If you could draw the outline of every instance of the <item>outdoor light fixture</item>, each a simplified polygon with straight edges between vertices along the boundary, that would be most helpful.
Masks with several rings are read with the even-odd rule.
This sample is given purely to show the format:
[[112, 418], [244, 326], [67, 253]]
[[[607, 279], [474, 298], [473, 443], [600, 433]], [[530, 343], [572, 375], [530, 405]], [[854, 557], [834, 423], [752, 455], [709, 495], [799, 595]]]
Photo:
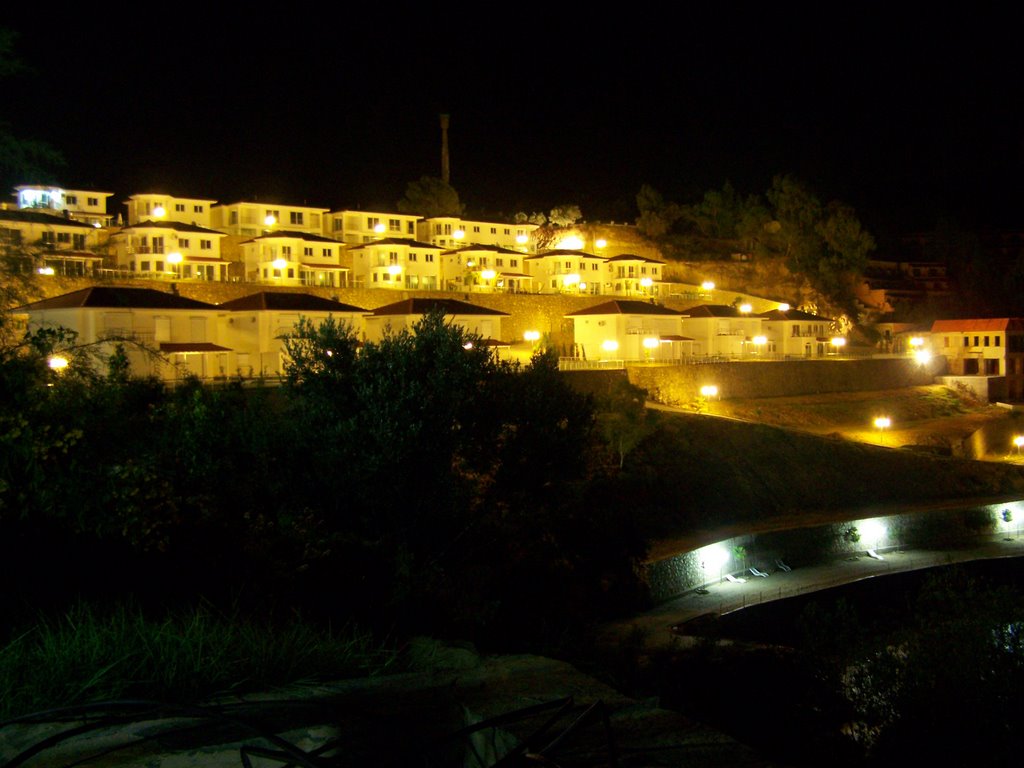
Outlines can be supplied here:
[[595, 241], [596, 248], [601, 249], [606, 248], [607, 242], [604, 238], [600, 238]]
[[389, 266], [387, 270], [389, 275], [396, 276], [402, 272], [402, 266], [395, 264]]
[[572, 273], [563, 276], [563, 284], [566, 286], [577, 285], [580, 281], [580, 275], [576, 273]]
[[1021, 452], [1021, 447], [1024, 446], [1024, 436], [1018, 435], [1013, 438], [1013, 443], [1017, 448], [1018, 456]]
[[456, 229], [453, 233], [453, 237], [457, 240], [462, 240], [465, 236], [465, 232], [461, 229]]
[[44, 275], [51, 276], [55, 274], [54, 268], [50, 267], [40, 267], [37, 271], [39, 275]]
[[584, 282], [580, 282], [582, 283], [579, 283], [579, 288], [582, 292], [582, 290], [586, 290], [588, 284]]
[[701, 288], [706, 291], [713, 291], [715, 288], [715, 283], [712, 281], [705, 281], [701, 284]]
[[516, 242], [519, 244], [524, 244], [528, 241], [528, 237], [524, 234], [520, 234], [516, 236]]
[[791, 308], [789, 304], [787, 303], [781, 303], [778, 307], [779, 311], [783, 312], [787, 312]]
[[648, 349], [653, 349], [659, 347], [659, 339], [656, 337], [645, 337], [642, 343], [644, 347]]
[[651, 287], [653, 284], [653, 280], [649, 277], [645, 277], [641, 279], [640, 283], [642, 287], [647, 288]]
[[489, 281], [495, 278], [497, 274], [495, 270], [488, 269], [481, 272], [481, 277], [485, 280]]
[[846, 345], [847, 341], [844, 337], [833, 337], [831, 340], [831, 344], [837, 351], [842, 348]]
[[523, 337], [525, 341], [534, 342], [538, 341], [540, 338], [540, 332], [536, 330], [528, 330], [524, 332]]
[[715, 385], [705, 385], [700, 388], [700, 392], [701, 396], [707, 398], [716, 397], [718, 394], [718, 387]]
[[264, 219], [264, 226], [271, 227], [275, 225], [277, 220], [276, 220], [275, 216], [268, 214]]
[[282, 270], [286, 268], [288, 264], [286, 260], [282, 258], [278, 258], [273, 261], [272, 265], [275, 270]]
[[922, 349], [918, 349], [914, 351], [914, 358], [917, 363], [922, 366], [928, 364], [932, 358], [932, 354], [928, 350]]
[[739, 312], [743, 314], [750, 314], [752, 311], [752, 305], [746, 303], [739, 306]]
[[48, 358], [48, 365], [52, 370], [59, 371], [63, 370], [68, 366], [69, 362], [64, 356], [54, 355]]
[[183, 257], [181, 253], [175, 251], [167, 254], [167, 262], [171, 264], [179, 264], [183, 261]]
[[471, 268], [475, 266], [475, 262], [474, 261], [470, 259], [471, 260], [467, 260], [466, 265], [467, 268]]
[[473, 348], [473, 344], [471, 341], [468, 341], [462, 345], [465, 350], [470, 350]]
[[158, 205], [154, 207], [152, 213], [155, 218], [163, 218], [166, 214], [166, 209], [162, 206]]
[[602, 350], [608, 352], [612, 352], [617, 351], [619, 347], [619, 343], [615, 340], [605, 340], [601, 346]]
[[909, 341], [910, 346], [913, 348], [917, 348], [923, 346], [925, 340], [921, 337], [912, 337]]
[[582, 239], [574, 234], [566, 237], [558, 243], [556, 249], [561, 250], [578, 250], [582, 248], [584, 244]]
[[375, 233], [380, 234], [385, 232], [385, 225], [382, 223], [378, 223], [374, 226], [373, 230]]
[[891, 427], [891, 418], [883, 416], [874, 419], [874, 426], [879, 429], [883, 429]]

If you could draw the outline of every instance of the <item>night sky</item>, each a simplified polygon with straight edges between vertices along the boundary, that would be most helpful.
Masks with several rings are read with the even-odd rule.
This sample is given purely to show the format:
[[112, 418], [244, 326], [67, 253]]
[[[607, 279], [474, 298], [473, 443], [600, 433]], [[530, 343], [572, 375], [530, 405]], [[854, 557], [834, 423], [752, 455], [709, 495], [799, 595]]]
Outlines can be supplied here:
[[452, 181], [471, 215], [484, 217], [578, 203], [587, 219], [633, 220], [639, 186], [648, 182], [673, 201], [691, 202], [728, 180], [742, 193], [763, 193], [776, 173], [795, 174], [823, 199], [848, 201], [871, 231], [924, 229], [947, 217], [965, 226], [1023, 227], [1024, 92], [1018, 24], [1009, 12], [950, 14], [933, 8], [924, 16], [863, 3], [851, 10], [727, 6], [711, 10], [679, 5], [668, 11], [632, 4], [613, 14], [598, 10], [554, 12], [529, 5], [491, 6], [494, 19], [480, 20], [467, 11], [403, 13], [390, 5], [372, 13], [345, 6], [279, 8], [272, 13], [241, 5], [230, 13], [160, 5], [155, 15], [113, 17], [18, 9], [0, 23], [19, 31], [18, 53], [33, 71], [3, 81], [3, 116], [19, 135], [47, 140], [69, 161], [57, 180], [66, 186], [116, 192], [116, 208], [131, 193], [153, 191], [227, 201], [258, 199], [326, 207], [392, 208], [410, 179], [440, 174], [439, 112], [449, 112]]

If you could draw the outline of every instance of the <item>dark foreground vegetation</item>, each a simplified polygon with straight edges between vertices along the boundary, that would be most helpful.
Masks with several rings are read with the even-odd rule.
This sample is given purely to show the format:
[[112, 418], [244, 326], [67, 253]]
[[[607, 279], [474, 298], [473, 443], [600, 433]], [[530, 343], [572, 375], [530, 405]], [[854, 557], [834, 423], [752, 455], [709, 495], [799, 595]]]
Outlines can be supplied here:
[[[647, 607], [641, 566], [655, 544], [720, 524], [760, 525], [801, 510], [837, 510], [880, 501], [1024, 493], [1020, 470], [875, 450], [770, 428], [654, 413], [644, 408], [644, 394], [623, 380], [591, 395], [571, 389], [552, 357], [540, 353], [525, 367], [499, 362], [472, 337], [432, 314], [412, 333], [397, 333], [376, 344], [362, 344], [332, 321], [315, 329], [303, 323], [286, 343], [291, 363], [284, 386], [167, 384], [131, 376], [122, 353], [110, 355], [103, 374], [64, 331], [41, 331], [0, 349], [0, 640], [0, 689], [37, 690], [35, 699], [7, 698], [23, 710], [138, 692], [138, 680], [160, 680], [156, 692], [185, 699], [312, 676], [335, 676], [401, 666], [405, 640], [418, 635], [468, 641], [487, 652], [532, 651], [579, 658], [597, 623]], [[169, 635], [202, 638], [198, 646], [182, 641], [178, 682], [163, 680], [151, 667], [169, 664], [160, 649]], [[184, 658], [218, 645], [235, 648], [235, 658], [220, 657], [227, 674], [212, 674]], [[61, 669], [62, 686], [18, 676], [40, 668]], [[54, 352], [71, 360], [63, 371], [46, 364]], [[255, 638], [273, 639], [277, 651], [261, 646]]]

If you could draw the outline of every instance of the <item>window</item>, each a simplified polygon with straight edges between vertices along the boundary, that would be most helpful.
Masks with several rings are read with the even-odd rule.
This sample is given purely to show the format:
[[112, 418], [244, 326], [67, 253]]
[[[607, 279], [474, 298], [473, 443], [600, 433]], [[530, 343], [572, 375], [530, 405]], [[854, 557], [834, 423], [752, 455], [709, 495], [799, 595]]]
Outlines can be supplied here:
[[155, 236], [151, 238], [152, 248], [152, 252], [158, 254], [164, 253], [164, 236]]
[[212, 247], [212, 240], [207, 240], [202, 239], [199, 241], [200, 245], [200, 249], [205, 250], [210, 250]]
[[185, 204], [177, 203], [175, 205], [175, 211], [178, 212], [185, 212], [186, 208]]
[[57, 232], [57, 242], [59, 243], [66, 244], [70, 243], [70, 233], [66, 232]]
[[500, 257], [496, 257], [495, 262], [496, 260], [496, 266], [499, 267], [503, 267], [504, 265], [504, 259]]
[[440, 224], [435, 224], [434, 227], [434, 234], [436, 235], [440, 235], [442, 231], [442, 228]]
[[290, 257], [292, 252], [291, 246], [282, 246], [281, 250], [282, 256], [286, 257]]
[[87, 200], [87, 205], [93, 207], [98, 207], [99, 203], [98, 198], [92, 197], [88, 197]]
[[943, 346], [946, 348], [950, 347], [949, 346], [949, 337], [947, 336], [948, 337], [944, 337], [944, 342]]
[[77, 196], [73, 195], [65, 195], [65, 201], [66, 205], [77, 205]]
[[178, 244], [180, 248], [186, 248], [186, 249], [190, 247], [190, 240], [186, 238], [178, 238]]
[[504, 235], [510, 235], [510, 229], [508, 228], [504, 228]]
[[343, 219], [339, 217], [333, 219], [333, 223], [332, 230], [336, 232], [343, 229]]
[[332, 252], [330, 248], [323, 248], [322, 251], [322, 257], [327, 258], [331, 258], [332, 256]]
[[994, 340], [994, 346], [996, 347], [1000, 347], [1001, 345], [1001, 337], [995, 335]]
[[598, 264], [596, 263], [592, 263], [591, 268], [592, 271], [597, 271], [598, 269]]
[[288, 276], [288, 278], [294, 278], [294, 268], [288, 268], [287, 272]]
[[76, 250], [85, 250], [86, 246], [86, 239], [84, 234], [74, 234], [72, 238], [73, 240], [73, 248]]
[[389, 231], [397, 232], [401, 232], [401, 224], [400, 220], [396, 219], [389, 219], [389, 223], [388, 227]]
[[511, 259], [510, 262], [510, 267], [514, 268], [518, 267], [518, 259]]
[[160, 272], [164, 271], [164, 260], [157, 260], [155, 263], [155, 271]]
[[497, 231], [496, 227], [492, 227], [490, 228], [490, 232], [493, 236], [494, 233], [495, 235]]
[[229, 225], [238, 225], [238, 211], [231, 211], [229, 215]]
[[488, 266], [488, 258], [486, 257], [481, 257], [480, 261], [480, 265], [484, 267]]
[[398, 264], [398, 252], [389, 252], [388, 256], [389, 260], [389, 264], [394, 265]]
[[313, 250], [315, 250], [311, 247], [304, 247], [303, 255], [306, 256], [313, 256]]
[[318, 230], [320, 229], [320, 214], [312, 213], [310, 215], [310, 226]]
[[414, 222], [410, 221], [408, 222], [407, 223], [407, 233], [411, 235], [415, 234], [415, 229]]
[[204, 206], [202, 205], [195, 205], [192, 210], [196, 213], [203, 213], [204, 211]]
[[979, 343], [979, 338], [978, 336], [974, 336], [974, 344], [972, 344], [976, 347], [980, 346]]
[[380, 221], [378, 217], [367, 217], [367, 229], [371, 230], [375, 230], [378, 225]]
[[145, 260], [140, 262], [140, 271], [145, 272], [150, 272], [150, 261]]
[[298, 211], [291, 211], [290, 214], [290, 223], [294, 225], [304, 225], [304, 220], [303, 213]]
[[988, 347], [990, 343], [990, 337], [986, 335], [983, 339], [984, 347]]
[[409, 252], [408, 257], [408, 261], [411, 262], [416, 262], [417, 260], [417, 256], [416, 252]]
[[474, 233], [478, 233], [480, 232], [480, 228], [478, 225], [474, 225], [473, 230]]
[[969, 337], [965, 336], [963, 339], [963, 344], [964, 348], [969, 347]]
[[425, 254], [425, 262], [433, 262], [434, 260], [434, 254], [430, 253], [426, 253], [428, 254]]
[[266, 212], [265, 217], [273, 217], [275, 222], [280, 221], [280, 215], [279, 210], [275, 210], [267, 209]]

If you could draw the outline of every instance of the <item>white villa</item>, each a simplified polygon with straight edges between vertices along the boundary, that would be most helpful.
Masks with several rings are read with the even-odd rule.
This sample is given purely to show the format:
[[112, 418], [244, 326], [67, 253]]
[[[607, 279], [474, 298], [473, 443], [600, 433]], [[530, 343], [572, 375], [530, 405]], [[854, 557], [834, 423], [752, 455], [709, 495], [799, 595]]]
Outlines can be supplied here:
[[133, 194], [125, 203], [127, 210], [127, 224], [132, 225], [147, 221], [177, 222], [211, 229], [211, 208], [217, 201], [209, 199], [176, 197], [158, 193]]
[[347, 210], [328, 213], [324, 219], [324, 228], [323, 235], [350, 245], [366, 243], [386, 238], [416, 238], [416, 226], [419, 216], [386, 212], [374, 212]]
[[682, 334], [681, 320], [683, 313], [652, 303], [634, 300], [616, 299], [568, 314], [573, 321], [575, 350], [574, 357], [587, 360], [662, 361], [678, 360], [693, 353], [694, 340]]
[[352, 246], [347, 249], [351, 264], [352, 283], [357, 287], [439, 291], [443, 283], [442, 262], [441, 257], [442, 249], [429, 243], [403, 238], [386, 238]]
[[142, 277], [220, 281], [227, 279], [229, 262], [221, 256], [221, 240], [225, 237], [224, 233], [204, 227], [172, 221], [157, 221], [147, 220], [124, 228], [111, 236], [111, 250], [117, 267], [135, 276]]
[[83, 277], [95, 275], [102, 263], [101, 246], [102, 231], [90, 224], [43, 210], [19, 209], [15, 210], [0, 210], [0, 250], [13, 259], [25, 262], [27, 268], [44, 275], [55, 275]]
[[271, 232], [241, 243], [246, 280], [283, 286], [308, 286], [343, 287], [348, 284], [348, 268], [342, 265], [341, 259], [343, 244], [335, 240], [303, 232], [281, 230]]
[[501, 340], [502, 331], [501, 324], [503, 318], [510, 317], [507, 313], [452, 299], [428, 298], [411, 298], [377, 308], [364, 317], [365, 337], [368, 342], [378, 342], [389, 332], [395, 333], [407, 328], [411, 329], [426, 313], [439, 309], [443, 310], [447, 322], [461, 327], [470, 333], [479, 335], [488, 346], [505, 347], [510, 346]]
[[96, 227], [105, 227], [111, 225], [112, 217], [107, 211], [107, 201], [114, 193], [89, 190], [77, 190], [58, 187], [37, 185], [22, 185], [15, 188], [18, 209], [28, 209], [52, 211], [67, 218]]
[[229, 235], [253, 237], [279, 230], [317, 235], [323, 235], [323, 219], [329, 209], [313, 207], [251, 202], [237, 202], [214, 206], [211, 213], [211, 221], [209, 226]]

